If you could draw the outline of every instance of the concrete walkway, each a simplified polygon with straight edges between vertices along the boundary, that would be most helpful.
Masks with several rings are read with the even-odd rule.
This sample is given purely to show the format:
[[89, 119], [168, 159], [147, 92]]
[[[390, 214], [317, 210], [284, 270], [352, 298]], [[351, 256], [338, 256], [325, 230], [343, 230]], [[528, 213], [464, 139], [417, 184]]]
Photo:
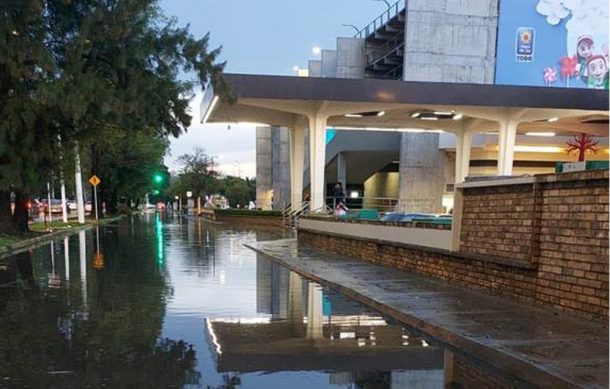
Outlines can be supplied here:
[[457, 349], [536, 386], [557, 388], [568, 387], [608, 388], [608, 330], [607, 325], [542, 308], [487, 294], [414, 273], [379, 266], [297, 245], [295, 239], [259, 243], [248, 247], [308, 278], [333, 288], [435, 338], [449, 347]]

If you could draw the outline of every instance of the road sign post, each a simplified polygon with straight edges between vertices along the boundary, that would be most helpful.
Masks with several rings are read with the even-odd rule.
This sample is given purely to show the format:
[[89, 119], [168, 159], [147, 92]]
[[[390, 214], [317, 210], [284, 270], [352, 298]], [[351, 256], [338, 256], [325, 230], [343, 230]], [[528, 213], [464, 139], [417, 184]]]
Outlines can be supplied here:
[[101, 182], [101, 180], [95, 175], [94, 175], [90, 177], [89, 182], [94, 188], [94, 198], [95, 216], [97, 222], [99, 220], [98, 213], [97, 191], [97, 187]]

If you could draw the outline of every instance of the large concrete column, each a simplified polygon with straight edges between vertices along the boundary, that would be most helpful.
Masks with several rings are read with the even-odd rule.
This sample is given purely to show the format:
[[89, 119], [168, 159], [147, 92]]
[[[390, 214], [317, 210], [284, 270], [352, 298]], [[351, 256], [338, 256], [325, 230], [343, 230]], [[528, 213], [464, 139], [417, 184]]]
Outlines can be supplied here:
[[299, 207], [302, 201], [304, 167], [305, 153], [305, 135], [306, 123], [298, 120], [290, 134], [290, 144], [291, 192], [291, 202], [293, 209]]
[[327, 116], [316, 115], [309, 117], [310, 175], [311, 210], [320, 210], [324, 205], [324, 200], [325, 184], [324, 180], [326, 141], [326, 134]]
[[516, 132], [518, 124], [516, 121], [503, 120], [500, 121], [499, 136], [498, 165], [498, 175], [512, 175], [513, 162], [514, 158], [514, 151], [516, 139]]
[[459, 183], [464, 182], [469, 172], [470, 158], [472, 142], [472, 132], [465, 131], [457, 135], [456, 147], [455, 172], [455, 183]]
[[272, 153], [272, 178], [273, 200], [272, 208], [275, 210], [282, 210], [291, 202], [291, 195], [290, 190], [291, 186], [290, 169], [289, 163], [290, 161], [290, 133], [289, 129], [281, 127], [271, 127]]
[[442, 209], [442, 201], [444, 181], [444, 175], [439, 146], [439, 134], [404, 133], [401, 140], [400, 163], [400, 183], [399, 208], [404, 212], [440, 213]]
[[336, 66], [336, 78], [364, 78], [365, 62], [365, 40], [358, 38], [345, 38], [341, 37], [337, 39]]
[[272, 150], [271, 127], [256, 127], [256, 200], [257, 208], [260, 208], [264, 210], [271, 210], [272, 204], [273, 175], [272, 168]]

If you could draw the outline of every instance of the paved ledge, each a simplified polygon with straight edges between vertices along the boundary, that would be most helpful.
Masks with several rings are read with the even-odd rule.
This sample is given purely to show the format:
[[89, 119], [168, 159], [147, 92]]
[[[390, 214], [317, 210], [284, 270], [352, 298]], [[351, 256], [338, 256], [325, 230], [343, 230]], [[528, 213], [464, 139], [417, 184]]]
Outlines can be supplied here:
[[417, 274], [371, 264], [297, 245], [295, 239], [259, 243], [248, 247], [308, 278], [327, 285], [435, 338], [450, 348], [457, 349], [513, 376], [539, 387], [560, 388], [608, 388], [608, 326], [603, 324], [494, 296]]

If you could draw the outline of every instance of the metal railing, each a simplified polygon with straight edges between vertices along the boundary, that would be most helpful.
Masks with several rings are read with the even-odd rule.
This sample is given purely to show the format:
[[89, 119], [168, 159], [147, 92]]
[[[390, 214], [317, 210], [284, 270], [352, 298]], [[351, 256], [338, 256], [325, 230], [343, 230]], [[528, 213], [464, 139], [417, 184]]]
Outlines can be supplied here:
[[390, 55], [403, 48], [405, 44], [404, 41], [404, 32], [399, 34], [387, 42], [380, 47], [373, 50], [368, 54], [366, 56], [367, 65], [371, 65], [374, 62], [382, 59]]
[[374, 209], [381, 213], [394, 212], [399, 208], [399, 199], [394, 198], [374, 197], [326, 197], [326, 204], [332, 211], [332, 213], [338, 213], [341, 209], [346, 212], [354, 210], [365, 209]]
[[308, 201], [304, 201], [298, 206], [293, 208], [292, 203], [283, 209], [282, 214], [282, 222], [285, 227], [296, 228], [298, 225], [298, 220], [300, 216], [301, 216], [309, 211], [310, 204]]
[[406, 0], [399, 0], [378, 17], [358, 32], [354, 37], [363, 39], [367, 37], [389, 22], [389, 21], [398, 16], [403, 9], [400, 4], [404, 5]]

